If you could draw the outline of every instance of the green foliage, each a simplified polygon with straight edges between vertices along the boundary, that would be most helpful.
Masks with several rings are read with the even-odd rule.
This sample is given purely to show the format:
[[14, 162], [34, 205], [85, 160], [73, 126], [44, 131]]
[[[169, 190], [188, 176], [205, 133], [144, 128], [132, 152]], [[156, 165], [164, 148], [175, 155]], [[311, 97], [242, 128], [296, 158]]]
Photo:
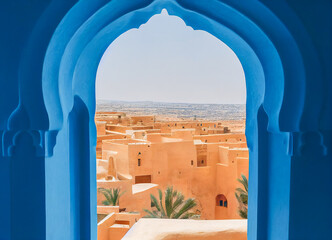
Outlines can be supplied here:
[[240, 188], [237, 188], [236, 191], [235, 195], [238, 201], [239, 205], [239, 207], [238, 212], [241, 218], [247, 219], [248, 205], [248, 181], [246, 177], [242, 174], [241, 175], [241, 179], [237, 179], [242, 185], [244, 189]]
[[120, 188], [110, 188], [112, 189], [99, 188], [98, 191], [102, 193], [105, 196], [106, 200], [102, 201], [103, 205], [105, 205], [109, 206], [109, 205], [113, 206], [117, 206], [119, 205], [119, 201], [120, 197], [126, 192], [121, 192]]
[[150, 194], [151, 202], [151, 210], [144, 209], [145, 212], [149, 214], [144, 217], [146, 218], [154, 218], [177, 219], [190, 219], [197, 218], [197, 216], [194, 212], [188, 212], [197, 205], [194, 198], [190, 198], [185, 201], [183, 194], [173, 189], [173, 187], [168, 187], [165, 191], [165, 197], [163, 201], [163, 195], [162, 191], [158, 188], [159, 196], [158, 200], [154, 195]]

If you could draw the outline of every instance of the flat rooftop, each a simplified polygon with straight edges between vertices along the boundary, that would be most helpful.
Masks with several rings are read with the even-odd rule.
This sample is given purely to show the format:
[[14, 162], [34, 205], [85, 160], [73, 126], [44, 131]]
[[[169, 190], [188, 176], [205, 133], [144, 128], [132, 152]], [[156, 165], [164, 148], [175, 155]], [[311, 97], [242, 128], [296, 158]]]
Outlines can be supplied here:
[[139, 239], [150, 240], [196, 240], [235, 240], [247, 240], [247, 220], [198, 220], [164, 219], [155, 219], [143, 218], [133, 225], [133, 226], [124, 237], [122, 240], [135, 240]]

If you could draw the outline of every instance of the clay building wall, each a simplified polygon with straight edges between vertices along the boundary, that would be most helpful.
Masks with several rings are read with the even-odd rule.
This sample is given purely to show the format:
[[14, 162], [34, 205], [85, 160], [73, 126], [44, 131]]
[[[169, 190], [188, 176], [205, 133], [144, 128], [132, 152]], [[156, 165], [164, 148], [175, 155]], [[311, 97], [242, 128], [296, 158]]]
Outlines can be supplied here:
[[104, 135], [106, 134], [106, 122], [104, 121], [95, 121], [97, 133], [97, 136]]
[[102, 152], [103, 158], [104, 159], [108, 160], [110, 155], [109, 156], [109, 152], [115, 152], [117, 153], [115, 158], [114, 159], [114, 164], [116, 168], [117, 172], [121, 173], [122, 174], [129, 174], [129, 170], [128, 151], [128, 145], [114, 142], [111, 140], [110, 140], [103, 141], [103, 145], [102, 143], [103, 148]]
[[220, 153], [219, 158], [220, 161], [217, 165], [217, 173], [216, 178], [217, 192], [216, 199], [218, 195], [224, 195], [227, 200], [227, 207], [223, 206], [219, 206], [216, 201], [216, 212], [215, 219], [238, 219], [240, 218], [237, 212], [238, 207], [238, 203], [235, 194], [235, 189], [239, 187], [242, 188], [241, 184], [237, 180], [243, 173], [248, 179], [248, 170], [249, 166], [248, 151], [247, 149], [232, 149], [225, 147], [220, 146], [219, 149]]
[[[187, 197], [195, 197], [201, 214], [201, 219], [218, 219], [239, 218], [237, 211], [237, 201], [234, 195], [235, 188], [240, 186], [237, 180], [242, 174], [248, 175], [248, 152], [244, 133], [210, 134], [225, 130], [224, 126], [217, 122], [207, 122], [203, 123], [191, 122], [157, 122], [152, 125], [146, 126], [141, 117], [134, 120], [140, 122], [141, 126], [135, 125], [126, 126], [121, 124], [115, 125], [107, 124], [106, 136], [100, 136], [99, 142], [103, 139], [109, 139], [102, 141], [102, 160], [97, 161], [103, 173], [97, 176], [105, 178], [98, 180], [98, 186], [105, 184], [109, 186], [118, 186], [129, 192], [122, 197], [120, 205], [132, 210], [140, 211], [144, 215], [142, 211], [143, 206], [149, 209], [150, 199], [148, 192], [154, 191], [150, 189], [150, 183], [157, 194], [155, 184], [163, 190], [169, 185], [180, 191]], [[200, 135], [204, 128], [208, 132], [204, 135]], [[133, 193], [140, 186], [143, 190]], [[222, 201], [223, 205], [226, 200], [226, 206], [218, 206]], [[152, 120], [145, 119], [147, 123]], [[144, 185], [149, 187], [144, 190]], [[103, 198], [99, 193], [98, 198]], [[114, 180], [109, 176], [115, 176]]]
[[154, 121], [155, 123], [155, 117], [153, 115], [149, 115], [147, 116], [131, 116], [130, 119], [131, 117], [130, 123], [133, 125], [143, 124], [144, 125], [153, 125]]
[[228, 134], [223, 134], [205, 135], [195, 135], [194, 138], [196, 140], [200, 140], [203, 142], [209, 143], [221, 142], [230, 142], [235, 143], [242, 142], [246, 142], [245, 134], [243, 133], [226, 133]]

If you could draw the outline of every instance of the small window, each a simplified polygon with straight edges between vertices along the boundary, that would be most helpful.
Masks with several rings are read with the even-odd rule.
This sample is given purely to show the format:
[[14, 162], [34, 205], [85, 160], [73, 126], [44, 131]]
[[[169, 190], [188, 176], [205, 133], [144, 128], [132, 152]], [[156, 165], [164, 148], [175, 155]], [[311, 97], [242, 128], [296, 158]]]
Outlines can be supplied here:
[[141, 159], [139, 157], [138, 162], [138, 166], [141, 166]]
[[201, 163], [204, 164], [204, 160], [201, 160]]
[[[207, 143], [207, 140], [205, 140], [205, 143]], [[205, 131], [205, 130], [204, 129], [204, 131]]]
[[228, 205], [227, 198], [224, 196], [226, 195], [220, 194], [216, 196], [216, 206], [221, 207], [225, 207], [226, 209]]
[[135, 176], [135, 184], [144, 183], [151, 183], [152, 181], [152, 176], [150, 175], [142, 175], [138, 176]]
[[191, 161], [191, 165], [193, 166], [194, 165], [194, 161], [192, 159]]
[[182, 126], [183, 129], [186, 127]]
[[175, 123], [175, 126], [177, 126], [177, 123]]

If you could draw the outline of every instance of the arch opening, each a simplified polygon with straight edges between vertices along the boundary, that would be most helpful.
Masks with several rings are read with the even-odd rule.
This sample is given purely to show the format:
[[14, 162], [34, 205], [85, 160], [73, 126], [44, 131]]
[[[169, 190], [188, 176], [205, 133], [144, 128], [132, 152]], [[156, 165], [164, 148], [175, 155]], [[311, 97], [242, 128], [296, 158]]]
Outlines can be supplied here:
[[[58, 63], [59, 68], [58, 91], [54, 96], [44, 96], [50, 119], [50, 128], [59, 131], [59, 135], [67, 129], [63, 124], [68, 117], [74, 103], [74, 96], [78, 96], [88, 108], [89, 120], [90, 172], [90, 188], [95, 188], [94, 179], [95, 170], [94, 163], [95, 155], [96, 129], [93, 121], [95, 110], [95, 95], [90, 93], [95, 91], [95, 82], [99, 61], [108, 46], [121, 34], [132, 28], [136, 28], [147, 21], [155, 14], [166, 8], [170, 15], [176, 15], [185, 21], [188, 26], [208, 32], [226, 43], [236, 54], [241, 62], [246, 76], [247, 94], [247, 127], [246, 132], [251, 161], [257, 161], [257, 126], [259, 122], [257, 115], [258, 110], [264, 103], [264, 97], [278, 104], [272, 106], [268, 103], [269, 126], [274, 131], [279, 131], [278, 116], [282, 102], [282, 90], [271, 93], [268, 86], [272, 81], [278, 89], [283, 88], [283, 81], [275, 81], [282, 79], [283, 71], [280, 58], [274, 45], [261, 29], [248, 18], [232, 8], [221, 2], [213, 2], [215, 9], [209, 11], [202, 5], [196, 6], [196, 3], [191, 5], [186, 1], [147, 1], [141, 2], [133, 1], [132, 5], [122, 6], [113, 14], [108, 13], [118, 5], [112, 1], [91, 16], [88, 21], [83, 21], [78, 29], [74, 29], [66, 36], [67, 42], [60, 55], [56, 56], [54, 61]], [[249, 224], [249, 230], [253, 229], [250, 225], [257, 225], [258, 217], [255, 212], [257, 208], [257, 201], [253, 200], [258, 197], [254, 196], [248, 208], [253, 210]], [[69, 14], [59, 26], [60, 31], [72, 21]], [[224, 16], [216, 18], [217, 9], [226, 13]], [[45, 93], [48, 87], [47, 81], [53, 80], [45, 77], [44, 87]], [[257, 172], [257, 166], [251, 164], [250, 172]], [[249, 188], [256, 189], [257, 182], [253, 180]], [[56, 46], [56, 36], [50, 45], [50, 49]], [[96, 200], [96, 196], [90, 192], [91, 199], [90, 203]], [[57, 149], [51, 158], [57, 158], [59, 154]], [[77, 4], [76, 9], [83, 9], [83, 5]], [[57, 145], [65, 146], [65, 139]], [[95, 210], [91, 207], [91, 216], [95, 215]], [[49, 199], [48, 205], [57, 199]], [[96, 231], [92, 226], [91, 235]], [[261, 49], [270, 49], [262, 53]], [[47, 75], [46, 69], [43, 76]], [[251, 30], [249, 34], [247, 28]], [[89, 220], [94, 223], [94, 219]]]
[[228, 202], [226, 197], [224, 196], [226, 195], [220, 194], [216, 196], [216, 206], [219, 207], [223, 207], [227, 208], [228, 206]]

